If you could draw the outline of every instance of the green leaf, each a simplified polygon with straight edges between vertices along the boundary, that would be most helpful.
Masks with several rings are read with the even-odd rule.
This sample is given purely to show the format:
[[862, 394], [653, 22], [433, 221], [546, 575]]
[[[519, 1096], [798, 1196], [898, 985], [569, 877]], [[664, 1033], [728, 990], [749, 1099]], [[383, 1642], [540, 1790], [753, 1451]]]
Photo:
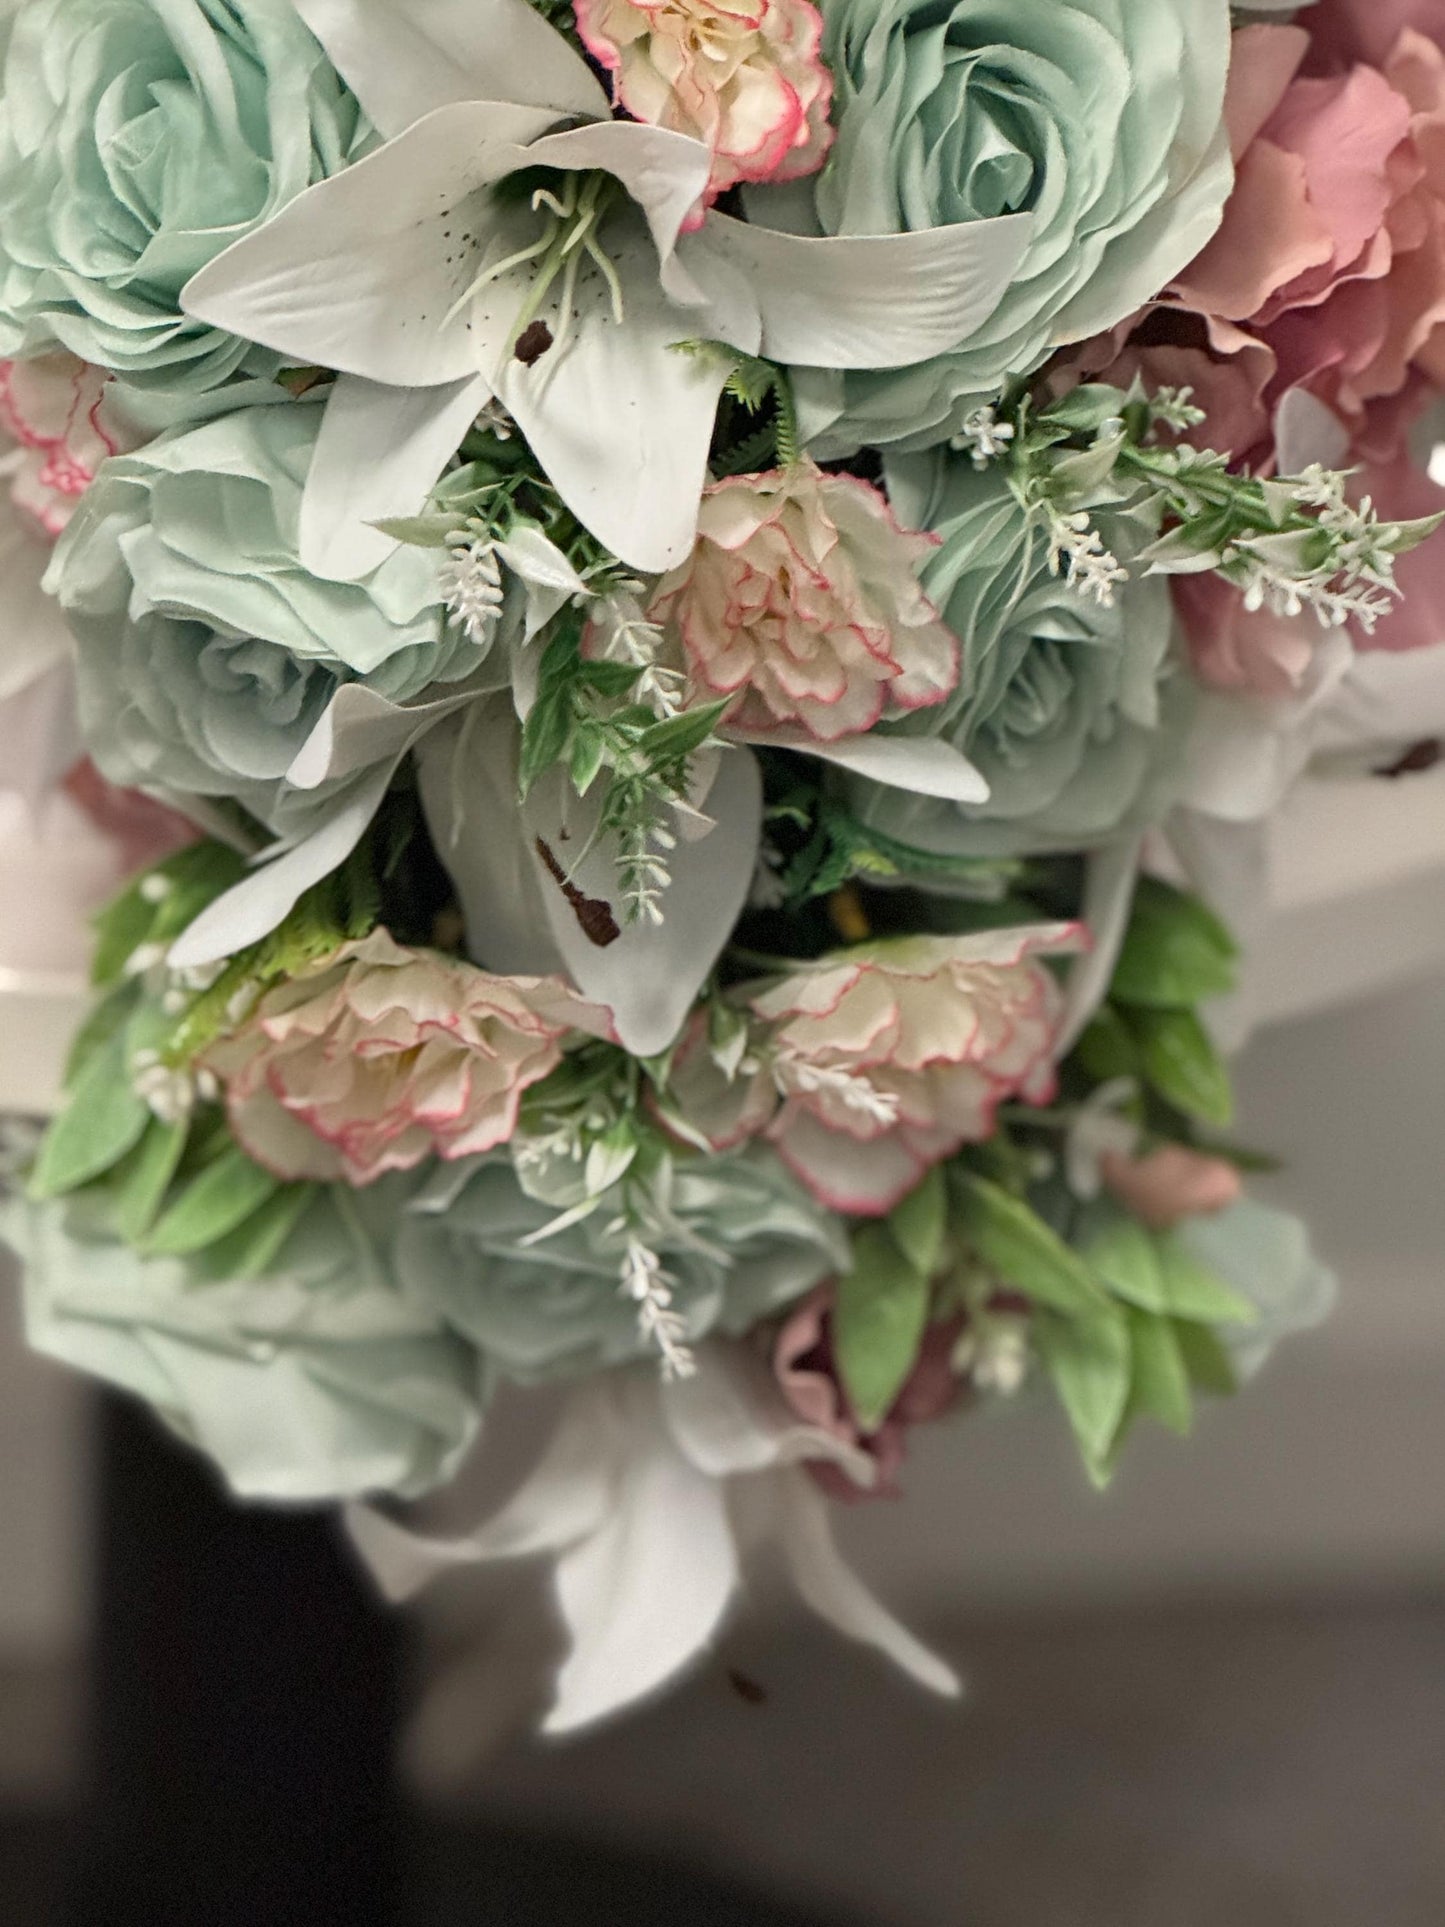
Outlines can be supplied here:
[[1156, 1008], [1188, 1008], [1235, 988], [1237, 948], [1228, 930], [1200, 900], [1147, 876], [1140, 881], [1125, 942], [1111, 984], [1110, 995], [1120, 1003]]
[[138, 880], [109, 903], [93, 920], [96, 937], [91, 963], [91, 981], [97, 988], [113, 984], [120, 978], [129, 959], [140, 946], [149, 940], [157, 915], [157, 906], [142, 896]]
[[1125, 1315], [1119, 1308], [1106, 1302], [1104, 1309], [1079, 1318], [1063, 1318], [1044, 1312], [1036, 1319], [1035, 1338], [1071, 1424], [1088, 1473], [1097, 1485], [1106, 1484], [1111, 1474], [1111, 1452], [1126, 1414], [1132, 1380], [1132, 1350]]
[[914, 1267], [883, 1226], [870, 1226], [854, 1237], [852, 1270], [839, 1281], [833, 1319], [834, 1348], [842, 1383], [860, 1425], [866, 1431], [876, 1430], [894, 1404], [916, 1361], [928, 1320], [930, 1289], [928, 1277]]
[[709, 739], [732, 699], [725, 698], [658, 721], [645, 731], [639, 746], [651, 765], [691, 755]]
[[245, 1155], [238, 1146], [230, 1145], [192, 1180], [159, 1219], [142, 1247], [151, 1255], [189, 1255], [203, 1250], [239, 1227], [280, 1189], [279, 1181]]
[[1233, 1096], [1227, 1071], [1199, 1018], [1192, 1011], [1132, 1009], [1129, 1021], [1140, 1050], [1143, 1072], [1150, 1083], [1168, 1102], [1185, 1115], [1218, 1128], [1228, 1127], [1233, 1117]]
[[1137, 1220], [1120, 1215], [1093, 1238], [1083, 1253], [1094, 1272], [1116, 1296], [1146, 1313], [1210, 1323], [1251, 1323], [1257, 1320], [1257, 1308], [1193, 1258], [1172, 1236], [1153, 1234]]
[[1191, 1382], [1198, 1390], [1218, 1396], [1231, 1396], [1238, 1391], [1238, 1379], [1232, 1359], [1217, 1333], [1210, 1326], [1180, 1319], [1176, 1324], [1176, 1337]]
[[214, 1279], [250, 1280], [264, 1276], [286, 1244], [308, 1206], [319, 1193], [319, 1187], [310, 1183], [285, 1184], [236, 1228], [206, 1247], [204, 1258], [206, 1274]]
[[964, 1220], [971, 1241], [980, 1258], [1001, 1280], [1034, 1301], [1068, 1317], [1101, 1313], [1113, 1309], [1082, 1257], [1065, 1243], [1024, 1201], [986, 1179], [971, 1174], [965, 1179]]
[[123, 1239], [133, 1244], [139, 1243], [152, 1226], [179, 1165], [190, 1134], [190, 1119], [169, 1123], [153, 1118], [136, 1148], [128, 1156], [119, 1172], [116, 1193], [117, 1227]]
[[1078, 1060], [1091, 1078], [1102, 1084], [1123, 1077], [1139, 1078], [1142, 1074], [1141, 1054], [1132, 1033], [1118, 1012], [1106, 1004], [1100, 1010], [1082, 1035], [1076, 1048]]
[[606, 759], [606, 744], [601, 732], [578, 729], [572, 745], [569, 772], [571, 781], [579, 795], [585, 795], [600, 772]]
[[888, 1228], [900, 1249], [915, 1269], [930, 1279], [937, 1269], [943, 1252], [947, 1223], [947, 1193], [942, 1171], [935, 1165], [923, 1181], [888, 1217]]
[[92, 1055], [128, 1026], [142, 994], [142, 986], [137, 980], [124, 979], [105, 992], [91, 1008], [71, 1042], [66, 1062], [64, 1083], [67, 1090], [72, 1088]]
[[1259, 1310], [1252, 1302], [1212, 1273], [1171, 1236], [1158, 1240], [1158, 1253], [1168, 1310], [1174, 1317], [1211, 1325], [1222, 1323], [1253, 1324], [1258, 1322]]
[[41, 1198], [59, 1196], [97, 1178], [122, 1160], [137, 1145], [151, 1118], [151, 1111], [132, 1086], [127, 1031], [123, 1029], [115, 1031], [86, 1061], [71, 1090], [65, 1108], [53, 1122], [41, 1145], [32, 1182], [33, 1194]]
[[519, 787], [524, 798], [543, 772], [559, 760], [566, 753], [573, 726], [573, 702], [570, 687], [541, 692], [532, 708], [523, 727], [519, 764]]
[[603, 697], [619, 697], [628, 693], [635, 685], [642, 672], [641, 666], [624, 662], [598, 661], [584, 663], [578, 673], [578, 680]]
[[383, 534], [403, 544], [420, 547], [442, 549], [447, 547], [451, 536], [457, 529], [457, 516], [453, 515], [426, 515], [381, 519], [373, 525]]
[[1086, 1247], [1084, 1254], [1090, 1267], [1114, 1295], [1145, 1311], [1158, 1314], [1170, 1309], [1157, 1244], [1145, 1227], [1136, 1220], [1122, 1215], [1106, 1226]]
[[1132, 1358], [1130, 1404], [1135, 1411], [1152, 1416], [1168, 1429], [1186, 1437], [1193, 1425], [1193, 1406], [1188, 1369], [1173, 1320], [1132, 1307], [1127, 1312]]

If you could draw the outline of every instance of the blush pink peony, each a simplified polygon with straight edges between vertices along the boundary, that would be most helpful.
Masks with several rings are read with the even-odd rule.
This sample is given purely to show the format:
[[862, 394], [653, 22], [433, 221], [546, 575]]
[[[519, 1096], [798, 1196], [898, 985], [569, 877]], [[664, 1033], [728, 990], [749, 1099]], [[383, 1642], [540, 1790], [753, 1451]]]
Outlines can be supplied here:
[[798, 732], [829, 742], [866, 732], [881, 720], [940, 702], [954, 689], [959, 671], [959, 646], [921, 587], [916, 568], [936, 539], [901, 529], [881, 492], [855, 477], [827, 474], [806, 460], [792, 468], [715, 482], [703, 492], [696, 548], [688, 561], [660, 582], [650, 613], [679, 645], [700, 694], [734, 697], [727, 722], [752, 733]]
[[820, 55], [822, 16], [808, 0], [595, 0], [575, 0], [578, 30], [590, 54], [612, 75], [615, 101], [637, 120], [692, 136], [707, 145], [713, 157], [706, 202], [739, 183], [791, 180], [820, 168], [834, 137], [828, 119], [833, 80]]
[[242, 1026], [207, 1052], [205, 1064], [222, 1081], [234, 1135], [255, 1161], [285, 1178], [369, 1184], [389, 1171], [411, 1169], [433, 1153], [448, 1160], [485, 1152], [509, 1140], [516, 1127], [522, 1095], [560, 1063], [565, 1039], [576, 1028], [607, 1035], [607, 1014], [582, 1002], [559, 980], [497, 977], [440, 954], [403, 948], [380, 928], [264, 996]]
[[56, 352], [24, 361], [0, 363], [0, 430], [16, 444], [20, 454], [12, 469], [11, 498], [15, 507], [41, 534], [53, 541], [61, 534], [103, 459], [134, 449], [140, 439], [115, 406], [107, 373], [66, 352]]
[[669, 1087], [670, 1108], [688, 1134], [718, 1149], [764, 1134], [809, 1192], [828, 1207], [860, 1216], [885, 1214], [910, 1192], [932, 1165], [992, 1133], [995, 1107], [1009, 1096], [1046, 1103], [1055, 1086], [1052, 1048], [1060, 1020], [1063, 993], [1040, 958], [1079, 949], [1085, 940], [1080, 926], [1061, 923], [951, 937], [915, 937], [862, 946], [808, 966], [748, 1000], [755, 1028], [749, 1052], [731, 1078], [716, 1063], [700, 1030], [692, 1031], [674, 1062]]

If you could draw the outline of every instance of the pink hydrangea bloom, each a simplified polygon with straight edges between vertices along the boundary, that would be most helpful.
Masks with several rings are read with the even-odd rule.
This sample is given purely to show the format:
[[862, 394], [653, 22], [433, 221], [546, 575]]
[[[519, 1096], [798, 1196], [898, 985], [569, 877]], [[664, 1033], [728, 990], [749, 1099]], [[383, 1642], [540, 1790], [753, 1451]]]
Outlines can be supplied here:
[[703, 496], [696, 547], [688, 561], [661, 581], [650, 612], [679, 642], [696, 685], [703, 694], [735, 696], [727, 720], [748, 731], [799, 730], [827, 742], [866, 732], [882, 719], [941, 702], [958, 682], [959, 646], [921, 587], [916, 570], [937, 538], [903, 530], [879, 490], [854, 477], [828, 474], [806, 461], [792, 468], [710, 483]]
[[932, 1165], [991, 1134], [996, 1106], [1009, 1097], [1046, 1103], [1056, 1087], [1052, 1051], [1062, 1008], [1061, 988], [1040, 958], [1081, 948], [1081, 927], [1060, 923], [950, 937], [915, 937], [863, 946], [807, 966], [749, 1000], [757, 1028], [750, 1053], [732, 1079], [714, 1061], [700, 1027], [688, 1035], [674, 1062], [669, 1085], [670, 1105], [688, 1132], [720, 1149], [764, 1133], [812, 1194], [830, 1208], [861, 1216], [885, 1214], [911, 1191]]
[[875, 1484], [860, 1486], [840, 1465], [820, 1460], [809, 1466], [813, 1477], [830, 1496], [847, 1502], [898, 1494], [897, 1478], [907, 1455], [908, 1434], [914, 1426], [942, 1418], [954, 1407], [967, 1387], [951, 1361], [966, 1320], [960, 1315], [929, 1326], [919, 1356], [894, 1405], [876, 1430], [866, 1433], [852, 1411], [838, 1373], [833, 1349], [831, 1323], [837, 1287], [826, 1283], [795, 1307], [779, 1330], [773, 1346], [773, 1369], [780, 1388], [791, 1409], [807, 1424], [844, 1443], [865, 1450], [878, 1466]]
[[828, 119], [833, 80], [820, 55], [822, 18], [810, 0], [629, 0], [576, 0], [577, 27], [589, 52], [612, 75], [615, 99], [635, 119], [692, 136], [709, 146], [714, 160], [705, 200], [709, 203], [736, 183], [791, 180], [819, 169], [834, 137]]
[[11, 480], [11, 501], [39, 532], [52, 540], [60, 535], [103, 459], [138, 446], [140, 439], [115, 408], [108, 374], [68, 353], [58, 352], [23, 361], [0, 362], [0, 429], [24, 451]]
[[1132, 1214], [1155, 1230], [1168, 1230], [1190, 1218], [1220, 1212], [1237, 1203], [1244, 1189], [1239, 1169], [1225, 1161], [1180, 1145], [1166, 1145], [1141, 1158], [1110, 1151], [1101, 1160], [1100, 1169], [1105, 1185]]
[[370, 1183], [389, 1171], [413, 1168], [432, 1153], [451, 1160], [494, 1149], [514, 1134], [523, 1093], [557, 1066], [567, 1034], [579, 1028], [607, 1035], [607, 1014], [580, 1001], [560, 980], [498, 977], [437, 953], [403, 948], [381, 928], [265, 995], [238, 1030], [212, 1048], [204, 1061], [223, 1083], [234, 1135], [256, 1161], [284, 1178]]

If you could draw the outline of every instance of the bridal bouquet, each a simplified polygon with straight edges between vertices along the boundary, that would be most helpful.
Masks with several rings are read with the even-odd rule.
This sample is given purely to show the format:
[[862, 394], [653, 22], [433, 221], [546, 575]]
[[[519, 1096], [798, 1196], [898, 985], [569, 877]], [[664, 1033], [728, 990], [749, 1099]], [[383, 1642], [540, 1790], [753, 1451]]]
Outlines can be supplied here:
[[[771, 1548], [816, 1612], [945, 1692], [954, 1679], [850, 1574], [830, 1536], [834, 1504], [896, 1490], [912, 1427], [1041, 1387], [1057, 1395], [1099, 1483], [1140, 1420], [1182, 1430], [1329, 1295], [1300, 1226], [1246, 1196], [1227, 1075], [1200, 1010], [1232, 987], [1235, 944], [1188, 883], [1215, 827], [1267, 812], [1310, 755], [1313, 726], [1361, 652], [1445, 636], [1445, 579], [1426, 540], [1442, 501], [1415, 451], [1445, 373], [1445, 10], [1438, 0], [1335, 0], [1235, 14], [1223, 0], [24, 0], [9, 29], [0, 148], [0, 403], [14, 443], [0, 664], [5, 782], [37, 792], [62, 775], [102, 812], [145, 811], [162, 853], [99, 919], [93, 1013], [73, 1046], [66, 1105], [41, 1139], [13, 1131], [3, 1233], [22, 1255], [33, 1343], [142, 1396], [254, 1498], [351, 1501], [355, 1536], [394, 1593], [450, 1563], [550, 1554], [569, 1643], [548, 1725], [576, 1727], [657, 1686], [710, 1644], [751, 1561]], [[427, 1540], [395, 1505], [440, 1487], [541, 1398], [556, 1423], [516, 1494], [463, 1542]]]

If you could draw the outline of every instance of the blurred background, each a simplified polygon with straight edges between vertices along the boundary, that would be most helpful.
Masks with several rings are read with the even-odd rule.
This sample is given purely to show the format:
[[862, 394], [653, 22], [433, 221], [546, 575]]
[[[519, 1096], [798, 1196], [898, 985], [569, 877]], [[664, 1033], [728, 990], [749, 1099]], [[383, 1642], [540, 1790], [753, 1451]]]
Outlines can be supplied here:
[[[1106, 1497], [1088, 1490], [1056, 1414], [1044, 1404], [924, 1432], [906, 1479], [907, 1501], [857, 1508], [844, 1534], [868, 1577], [968, 1673], [971, 1697], [959, 1708], [931, 1704], [852, 1646], [759, 1603], [737, 1621], [713, 1663], [675, 1695], [603, 1734], [557, 1747], [518, 1737], [466, 1687], [480, 1636], [467, 1590], [439, 1595], [413, 1657], [402, 1762], [420, 1853], [415, 1920], [870, 1923], [900, 1927], [1440, 1927], [1445, 1907], [1445, 766], [1401, 777], [1308, 782], [1270, 831], [1271, 900], [1239, 1012], [1241, 1136], [1285, 1160], [1269, 1189], [1307, 1217], [1343, 1288], [1333, 1323], [1288, 1345], [1241, 1400], [1207, 1411], [1192, 1442], [1143, 1431]], [[89, 1394], [21, 1353], [15, 1293], [0, 1280], [0, 1922], [47, 1927], [80, 1780], [93, 1584]]]

